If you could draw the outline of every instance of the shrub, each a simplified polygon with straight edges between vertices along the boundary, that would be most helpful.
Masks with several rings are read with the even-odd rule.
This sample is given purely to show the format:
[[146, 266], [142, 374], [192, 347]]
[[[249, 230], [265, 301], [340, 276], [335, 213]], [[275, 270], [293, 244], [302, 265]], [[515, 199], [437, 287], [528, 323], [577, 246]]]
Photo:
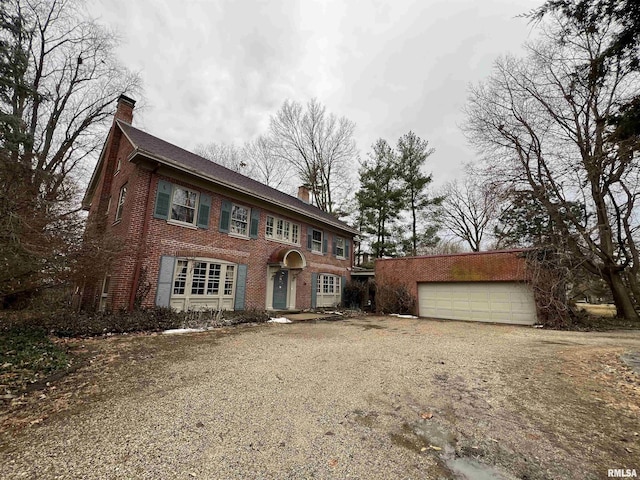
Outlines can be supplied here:
[[345, 308], [356, 309], [363, 309], [368, 296], [369, 284], [357, 281], [350, 281], [345, 284], [344, 291], [344, 298], [343, 303]]
[[141, 310], [91, 313], [65, 310], [49, 314], [38, 314], [5, 316], [2, 322], [2, 330], [8, 330], [16, 327], [39, 328], [54, 335], [63, 337], [94, 336], [110, 333], [126, 333], [146, 331], [152, 332], [180, 328], [197, 328], [216, 327], [248, 323], [257, 323], [266, 322], [269, 318], [266, 312], [254, 309], [245, 311], [218, 311], [214, 310], [177, 312], [169, 308], [155, 307]]
[[384, 314], [396, 313], [401, 314], [412, 314], [415, 312], [416, 300], [408, 291], [405, 286], [401, 285], [387, 284], [378, 284], [376, 287], [375, 304], [377, 313]]

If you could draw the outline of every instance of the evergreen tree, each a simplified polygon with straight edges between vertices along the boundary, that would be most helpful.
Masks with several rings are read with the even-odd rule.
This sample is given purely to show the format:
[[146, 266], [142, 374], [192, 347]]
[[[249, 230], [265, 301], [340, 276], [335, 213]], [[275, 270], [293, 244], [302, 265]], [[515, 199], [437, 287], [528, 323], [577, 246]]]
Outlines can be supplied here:
[[420, 213], [429, 207], [441, 203], [441, 198], [437, 197], [431, 198], [427, 191], [427, 187], [432, 181], [432, 175], [424, 173], [423, 168], [427, 159], [435, 150], [428, 147], [428, 142], [422, 139], [410, 131], [399, 139], [397, 147], [399, 165], [398, 172], [405, 191], [405, 208], [411, 212], [411, 228], [409, 242], [411, 247], [406, 251], [410, 255], [416, 256], [421, 237], [426, 233], [429, 240], [433, 235], [431, 230], [427, 228], [423, 234], [418, 233], [418, 218]]
[[387, 142], [383, 139], [378, 139], [374, 145], [368, 159], [362, 166], [359, 172], [361, 188], [356, 194], [362, 221], [364, 233], [372, 234], [375, 239], [372, 243], [373, 255], [377, 258], [395, 255], [395, 244], [391, 241], [391, 229], [403, 207], [404, 193], [400, 179], [398, 162], [395, 154]]

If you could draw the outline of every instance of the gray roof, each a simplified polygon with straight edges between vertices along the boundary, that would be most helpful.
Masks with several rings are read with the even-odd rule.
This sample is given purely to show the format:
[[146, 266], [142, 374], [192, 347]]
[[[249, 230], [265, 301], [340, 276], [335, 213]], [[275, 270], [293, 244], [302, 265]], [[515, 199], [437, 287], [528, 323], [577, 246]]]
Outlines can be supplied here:
[[161, 163], [186, 170], [195, 175], [212, 182], [238, 191], [253, 197], [276, 204], [297, 214], [301, 214], [321, 222], [357, 235], [357, 231], [331, 214], [326, 212], [295, 197], [282, 192], [200, 156], [153, 136], [122, 121], [116, 120], [117, 124], [131, 142], [136, 150], [133, 155], [140, 154], [147, 156]]

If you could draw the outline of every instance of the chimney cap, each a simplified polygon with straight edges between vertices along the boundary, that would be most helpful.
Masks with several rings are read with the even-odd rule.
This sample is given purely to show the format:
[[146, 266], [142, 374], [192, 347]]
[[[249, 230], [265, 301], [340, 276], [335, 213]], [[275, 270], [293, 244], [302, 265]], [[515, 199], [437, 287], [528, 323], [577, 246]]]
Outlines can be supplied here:
[[134, 107], [136, 102], [137, 101], [123, 94], [121, 94], [118, 98], [118, 103], [122, 103], [121, 102], [129, 104], [132, 107]]

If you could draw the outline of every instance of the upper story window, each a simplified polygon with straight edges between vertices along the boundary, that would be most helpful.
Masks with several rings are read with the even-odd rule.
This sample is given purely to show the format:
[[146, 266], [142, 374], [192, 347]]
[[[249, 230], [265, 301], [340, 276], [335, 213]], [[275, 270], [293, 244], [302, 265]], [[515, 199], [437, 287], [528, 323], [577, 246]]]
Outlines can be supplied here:
[[195, 224], [197, 203], [198, 201], [198, 193], [178, 186], [173, 187], [172, 201], [170, 213], [170, 219], [176, 221], [191, 224]]
[[341, 237], [336, 237], [335, 250], [334, 252], [337, 257], [345, 258], [345, 239]]
[[117, 207], [115, 217], [115, 222], [119, 221], [122, 217], [123, 209], [127, 191], [127, 184], [125, 184], [121, 187], [119, 195]]
[[243, 236], [248, 236], [249, 209], [243, 206], [232, 204], [231, 215], [231, 222], [230, 231], [235, 234]]
[[211, 196], [204, 192], [200, 192], [184, 186], [171, 183], [165, 180], [159, 180], [157, 188], [155, 208], [153, 214], [154, 218], [166, 220], [175, 224], [180, 224], [187, 227], [207, 229], [209, 226], [209, 221], [211, 205]]
[[311, 252], [323, 253], [323, 231], [312, 229], [311, 248]]
[[300, 226], [287, 220], [271, 216], [267, 216], [265, 234], [266, 238], [279, 241], [298, 245], [300, 240]]

